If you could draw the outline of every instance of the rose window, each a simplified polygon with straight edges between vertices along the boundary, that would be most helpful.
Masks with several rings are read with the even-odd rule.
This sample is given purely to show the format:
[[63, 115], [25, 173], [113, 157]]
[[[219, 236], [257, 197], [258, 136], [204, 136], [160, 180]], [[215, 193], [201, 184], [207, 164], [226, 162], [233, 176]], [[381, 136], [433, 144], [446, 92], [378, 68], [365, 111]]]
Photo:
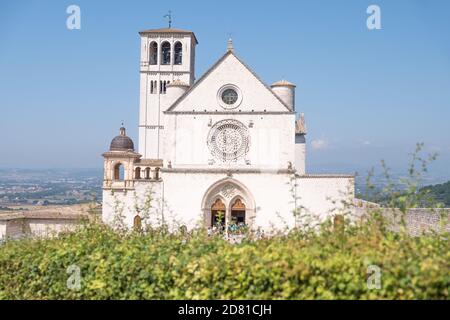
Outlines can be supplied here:
[[219, 122], [211, 128], [208, 138], [208, 146], [214, 158], [218, 159], [225, 162], [230, 161], [235, 161], [243, 157], [247, 154], [249, 146], [249, 138], [247, 129], [241, 122], [234, 120], [224, 120]]

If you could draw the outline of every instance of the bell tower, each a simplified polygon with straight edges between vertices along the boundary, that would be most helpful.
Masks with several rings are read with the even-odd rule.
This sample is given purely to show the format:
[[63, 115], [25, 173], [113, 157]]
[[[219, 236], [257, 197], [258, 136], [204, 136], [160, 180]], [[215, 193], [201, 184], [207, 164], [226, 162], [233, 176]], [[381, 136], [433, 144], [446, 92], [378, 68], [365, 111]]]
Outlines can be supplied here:
[[192, 31], [170, 28], [154, 29], [146, 30], [139, 32], [141, 40], [140, 67], [140, 102], [139, 125], [139, 153], [142, 154], [144, 159], [163, 159], [162, 149], [162, 145], [164, 130], [164, 116], [163, 112], [168, 108], [173, 101], [166, 96], [167, 86], [177, 80], [192, 86], [194, 82], [195, 60], [195, 47], [198, 43], [194, 33]]

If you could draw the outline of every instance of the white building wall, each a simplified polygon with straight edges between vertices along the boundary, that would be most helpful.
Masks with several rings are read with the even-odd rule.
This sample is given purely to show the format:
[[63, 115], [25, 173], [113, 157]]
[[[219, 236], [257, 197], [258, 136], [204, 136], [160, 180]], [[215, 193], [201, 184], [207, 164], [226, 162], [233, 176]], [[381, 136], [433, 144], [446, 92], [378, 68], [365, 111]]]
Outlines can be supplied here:
[[302, 214], [306, 214], [317, 219], [315, 221], [322, 221], [328, 217], [331, 217], [337, 214], [342, 214], [352, 212], [353, 208], [350, 207], [346, 208], [345, 203], [352, 204], [354, 199], [354, 176], [326, 175], [305, 175], [299, 177], [297, 180], [297, 188], [298, 202], [303, 208], [301, 211]]
[[130, 227], [133, 226], [134, 217], [135, 217], [139, 211], [141, 217], [148, 217], [153, 224], [161, 221], [163, 212], [163, 204], [162, 199], [163, 187], [161, 182], [151, 182], [135, 181], [134, 185], [136, 189], [127, 191], [119, 190], [104, 190], [103, 195], [102, 218], [104, 222], [113, 225], [119, 215], [123, 215], [123, 221], [125, 225]]
[[[253, 115], [241, 114], [231, 114], [227, 115], [219, 114], [172, 114], [167, 116], [165, 140], [164, 144], [166, 161], [170, 161], [174, 167], [227, 167], [267, 168], [275, 169], [288, 167], [288, 162], [294, 163], [294, 140], [295, 134], [293, 124], [295, 120], [295, 114], [269, 115], [257, 114]], [[244, 124], [248, 129], [250, 140], [249, 152], [247, 157], [231, 164], [223, 164], [219, 161], [213, 159], [207, 145], [207, 138], [212, 126], [216, 123], [226, 119], [235, 119]], [[210, 160], [215, 160], [215, 164], [210, 164]], [[249, 160], [251, 164], [246, 164], [245, 160]]]
[[298, 175], [304, 175], [306, 172], [306, 142], [305, 135], [297, 135], [299, 134], [295, 135], [295, 157], [294, 166], [296, 170]]
[[[301, 208], [302, 217], [306, 213], [318, 223], [329, 217], [343, 213], [343, 202], [353, 203], [353, 191], [354, 178], [350, 176], [301, 176], [294, 179], [292, 173], [263, 172], [259, 173], [235, 173], [229, 178], [226, 173], [176, 172], [162, 172], [163, 182], [156, 183], [140, 182], [136, 184], [136, 191], [118, 192], [104, 191], [103, 220], [107, 223], [113, 224], [114, 216], [122, 209], [114, 210], [115, 203], [122, 207], [126, 225], [131, 228], [136, 214], [136, 202], [142, 207], [146, 192], [152, 187], [154, 200], [150, 211], [151, 223], [160, 224], [162, 219], [172, 227], [177, 228], [181, 225], [186, 225], [189, 229], [208, 224], [202, 206], [206, 193], [211, 186], [220, 181], [226, 184], [228, 180], [237, 181], [246, 187], [250, 192], [253, 203], [244, 203], [248, 209], [254, 204], [254, 218], [251, 223], [252, 228], [264, 230], [268, 232], [299, 226], [299, 222], [294, 217], [294, 208]], [[247, 211], [247, 223], [251, 219], [252, 212]], [[231, 201], [232, 196], [224, 202]]]
[[[293, 198], [289, 193], [289, 175], [285, 174], [233, 174], [232, 179], [237, 180], [249, 189], [256, 205], [255, 216], [253, 227], [258, 228], [270, 229], [272, 223], [279, 226], [282, 220], [291, 225], [292, 225]], [[190, 228], [197, 226], [204, 221], [204, 214], [202, 211], [202, 202], [206, 192], [212, 185], [221, 180], [228, 177], [222, 173], [211, 173], [207, 174], [195, 173], [165, 173], [164, 177], [165, 185], [165, 203], [171, 215], [175, 218], [180, 220]], [[246, 203], [246, 208], [252, 204]]]

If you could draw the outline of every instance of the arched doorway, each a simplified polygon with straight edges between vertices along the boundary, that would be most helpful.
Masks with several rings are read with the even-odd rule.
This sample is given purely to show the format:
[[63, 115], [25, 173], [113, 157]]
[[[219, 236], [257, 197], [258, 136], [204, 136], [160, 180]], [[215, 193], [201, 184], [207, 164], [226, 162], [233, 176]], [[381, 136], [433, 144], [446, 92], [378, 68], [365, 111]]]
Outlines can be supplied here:
[[247, 224], [246, 223], [246, 209], [245, 205], [240, 198], [237, 198], [234, 202], [231, 207], [231, 220], [237, 225]]
[[217, 198], [211, 207], [211, 222], [210, 226], [212, 227], [216, 226], [221, 228], [225, 227], [225, 221], [226, 209], [225, 205], [220, 198]]
[[134, 231], [138, 232], [142, 231], [142, 220], [140, 216], [138, 215], [136, 215], [133, 220], [133, 227]]
[[232, 224], [252, 226], [255, 218], [256, 207], [254, 199], [250, 191], [239, 181], [233, 178], [227, 177], [216, 182], [209, 187], [204, 194], [202, 202], [202, 209], [204, 217], [204, 223], [206, 227], [210, 227], [214, 225], [213, 221], [216, 221], [218, 212], [223, 212], [222, 226], [227, 227]]

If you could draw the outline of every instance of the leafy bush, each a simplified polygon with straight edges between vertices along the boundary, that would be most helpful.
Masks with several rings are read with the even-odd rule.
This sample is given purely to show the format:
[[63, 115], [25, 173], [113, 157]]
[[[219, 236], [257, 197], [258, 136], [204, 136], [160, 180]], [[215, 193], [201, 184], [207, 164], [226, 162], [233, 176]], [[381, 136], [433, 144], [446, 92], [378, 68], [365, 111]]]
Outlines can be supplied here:
[[[104, 226], [93, 225], [55, 239], [50, 239], [10, 241], [0, 247], [0, 298], [5, 299], [448, 299], [450, 279], [449, 270], [450, 253], [448, 235], [431, 235], [413, 238], [406, 235], [386, 232], [375, 223], [370, 223], [361, 227], [347, 226], [333, 230], [330, 224], [323, 225], [321, 232], [305, 233], [297, 231], [267, 239], [248, 239], [239, 244], [231, 244], [219, 236], [208, 237], [203, 230], [173, 234], [166, 233], [164, 229], [152, 230], [144, 234], [136, 232], [118, 233]], [[381, 271], [381, 289], [370, 289], [367, 285], [369, 265], [377, 265]], [[70, 265], [77, 265], [81, 272], [80, 290], [68, 288], [67, 283], [71, 274], [67, 272]]]

